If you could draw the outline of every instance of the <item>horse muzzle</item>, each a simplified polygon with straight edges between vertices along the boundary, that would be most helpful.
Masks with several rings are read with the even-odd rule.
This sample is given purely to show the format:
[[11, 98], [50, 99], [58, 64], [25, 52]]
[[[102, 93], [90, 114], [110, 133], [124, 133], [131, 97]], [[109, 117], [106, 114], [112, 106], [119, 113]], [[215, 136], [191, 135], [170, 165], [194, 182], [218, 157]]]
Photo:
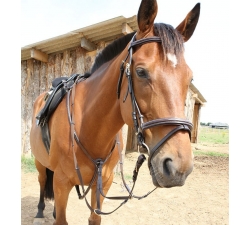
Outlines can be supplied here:
[[185, 164], [185, 169], [183, 169], [183, 163], [181, 166], [181, 159], [176, 159], [174, 160], [168, 157], [167, 158], [157, 159], [152, 160], [152, 161], [149, 168], [153, 183], [156, 187], [163, 187], [168, 188], [178, 186], [183, 186], [188, 175], [192, 172], [193, 168], [193, 160], [190, 160], [190, 162]]
[[[142, 127], [144, 130], [152, 127], [162, 125], [166, 125], [170, 126], [175, 125], [175, 128], [168, 133], [151, 149], [144, 143], [143, 144], [148, 151], [149, 156], [148, 161], [148, 165], [153, 181], [154, 185], [158, 187], [169, 187], [180, 186], [184, 185], [187, 176], [192, 172], [193, 168], [193, 155], [191, 151], [191, 147], [190, 142], [191, 137], [192, 123], [186, 120], [177, 118], [164, 118], [150, 121], [143, 124]], [[189, 135], [189, 140], [187, 141], [183, 136], [178, 140], [173, 143], [177, 143], [178, 146], [174, 146], [170, 144], [165, 145], [169, 140], [179, 132], [187, 132]]]

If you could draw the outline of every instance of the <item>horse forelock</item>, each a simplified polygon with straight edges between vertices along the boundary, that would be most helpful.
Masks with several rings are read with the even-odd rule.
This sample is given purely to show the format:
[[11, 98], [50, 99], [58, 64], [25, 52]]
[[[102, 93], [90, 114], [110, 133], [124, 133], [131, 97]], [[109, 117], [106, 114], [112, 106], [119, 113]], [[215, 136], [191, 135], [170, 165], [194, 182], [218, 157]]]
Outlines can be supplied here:
[[115, 57], [124, 50], [124, 49], [132, 38], [135, 33], [136, 32], [132, 32], [118, 39], [111, 43], [106, 47], [96, 56], [95, 61], [91, 69], [91, 73], [95, 72], [95, 71], [105, 63], [109, 61]]
[[154, 26], [154, 31], [155, 35], [160, 37], [161, 39], [162, 45], [162, 49], [165, 57], [166, 56], [169, 54], [172, 54], [176, 56], [177, 58], [177, 60], [182, 53], [183, 53], [184, 49], [184, 41], [182, 35], [175, 29], [170, 25], [169, 24], [159, 23], [155, 23]]

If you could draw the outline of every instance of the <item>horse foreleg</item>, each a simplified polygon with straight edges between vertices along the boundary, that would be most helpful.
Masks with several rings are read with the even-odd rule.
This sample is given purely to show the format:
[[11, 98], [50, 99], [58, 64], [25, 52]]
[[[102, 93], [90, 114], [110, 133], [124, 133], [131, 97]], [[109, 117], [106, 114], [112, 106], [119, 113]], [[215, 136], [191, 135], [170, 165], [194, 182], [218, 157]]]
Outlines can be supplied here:
[[55, 221], [53, 224], [54, 225], [68, 225], [67, 221], [66, 220], [66, 208], [68, 200], [69, 194], [73, 186], [70, 182], [69, 180], [62, 171], [58, 169], [59, 170], [55, 170], [54, 176], [54, 180], [53, 185], [54, 187], [55, 211], [52, 215], [56, 216]]
[[[93, 212], [91, 212], [90, 216], [88, 220], [89, 220], [89, 225], [100, 225], [101, 223], [101, 216], [100, 216]], [[91, 189], [91, 206], [94, 210], [95, 209], [97, 208], [96, 191], [96, 185], [94, 185]], [[108, 192], [108, 191], [110, 188], [113, 181], [113, 172], [107, 181], [103, 183], [103, 192], [105, 196]], [[104, 197], [100, 196], [100, 203], [101, 209], [103, 203]]]

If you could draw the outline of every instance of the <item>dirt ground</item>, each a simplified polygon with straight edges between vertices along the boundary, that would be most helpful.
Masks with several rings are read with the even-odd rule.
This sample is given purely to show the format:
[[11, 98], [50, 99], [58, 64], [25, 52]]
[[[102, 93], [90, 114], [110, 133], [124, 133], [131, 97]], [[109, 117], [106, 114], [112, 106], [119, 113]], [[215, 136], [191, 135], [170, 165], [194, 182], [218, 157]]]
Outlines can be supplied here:
[[[184, 186], [167, 189], [157, 189], [150, 195], [142, 200], [132, 199], [111, 215], [102, 216], [102, 225], [161, 225], [165, 224], [170, 225], [224, 225], [229, 224], [229, 158], [223, 157], [196, 156], [195, 161], [194, 170], [187, 179]], [[34, 216], [36, 215], [39, 196], [39, 185], [37, 179], [37, 173], [24, 173], [22, 170], [21, 197], [21, 225], [29, 225], [33, 224]], [[79, 225], [88, 224], [89, 211], [84, 200], [79, 200], [76, 193], [75, 189], [71, 190], [67, 208], [67, 220], [70, 225]], [[153, 186], [146, 163], [144, 163], [140, 170], [137, 181], [134, 193], [136, 195], [143, 195], [153, 189]], [[138, 153], [133, 152], [125, 154], [124, 173], [132, 176], [134, 166], [138, 156]], [[228, 145], [209, 145], [193, 144], [193, 149], [200, 151], [215, 151], [224, 153], [228, 153]], [[116, 175], [112, 186], [108, 194], [109, 196], [126, 195], [119, 175]], [[52, 225], [54, 220], [52, 215], [53, 209], [53, 202], [47, 200], [45, 211], [45, 220], [44, 225]], [[103, 211], [108, 212], [120, 205], [121, 201], [105, 200], [103, 207]]]

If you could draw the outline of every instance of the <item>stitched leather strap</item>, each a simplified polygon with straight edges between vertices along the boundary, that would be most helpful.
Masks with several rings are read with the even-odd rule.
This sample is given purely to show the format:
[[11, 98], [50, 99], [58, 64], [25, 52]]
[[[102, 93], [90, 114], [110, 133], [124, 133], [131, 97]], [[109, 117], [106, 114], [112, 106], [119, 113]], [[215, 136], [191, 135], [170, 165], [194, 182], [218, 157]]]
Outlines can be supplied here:
[[159, 118], [161, 119], [157, 119], [146, 122], [141, 125], [142, 130], [144, 130], [150, 128], [154, 126], [167, 125], [172, 126], [185, 125], [189, 127], [190, 127], [191, 130], [193, 126], [192, 123], [187, 120], [182, 119], [178, 118]]
[[130, 46], [128, 50], [130, 50], [131, 47], [132, 49], [132, 47], [141, 45], [152, 42], [161, 42], [161, 38], [156, 36], [145, 38], [134, 41], [133, 40], [134, 38], [135, 40], [135, 35], [132, 40]]

